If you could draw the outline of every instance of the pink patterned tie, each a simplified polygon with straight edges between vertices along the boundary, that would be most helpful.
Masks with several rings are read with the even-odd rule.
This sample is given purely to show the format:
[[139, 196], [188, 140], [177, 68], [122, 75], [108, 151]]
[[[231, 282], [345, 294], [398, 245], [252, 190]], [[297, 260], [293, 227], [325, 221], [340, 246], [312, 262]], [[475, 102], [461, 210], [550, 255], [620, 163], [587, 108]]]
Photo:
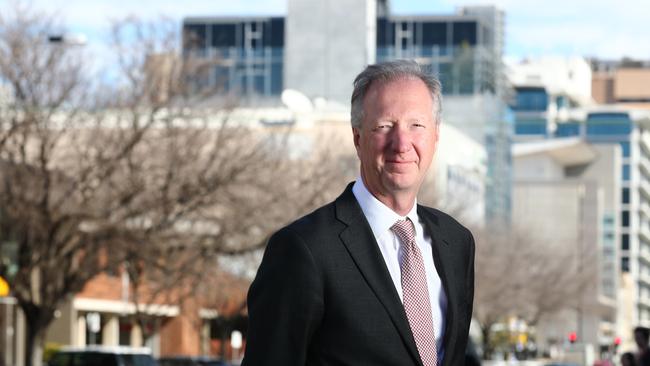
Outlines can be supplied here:
[[421, 253], [415, 242], [415, 230], [412, 222], [408, 219], [398, 221], [390, 228], [399, 238], [402, 243], [403, 253], [401, 264], [401, 282], [403, 294], [403, 303], [411, 330], [424, 366], [437, 366], [437, 353], [430, 302], [425, 269]]

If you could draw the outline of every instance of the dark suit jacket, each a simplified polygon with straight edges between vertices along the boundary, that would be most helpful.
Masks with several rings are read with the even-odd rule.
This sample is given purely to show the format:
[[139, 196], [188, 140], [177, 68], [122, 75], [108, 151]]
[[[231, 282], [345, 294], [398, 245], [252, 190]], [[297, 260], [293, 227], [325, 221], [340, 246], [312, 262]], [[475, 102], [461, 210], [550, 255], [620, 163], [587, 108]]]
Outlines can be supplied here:
[[[331, 203], [298, 220], [275, 233], [270, 239], [256, 277], [250, 288], [248, 296], [249, 325], [243, 366], [269, 365], [276, 366], [311, 365], [422, 365], [402, 304], [370, 227], [353, 193], [351, 183], [341, 196]], [[448, 299], [444, 340], [444, 365], [463, 365], [472, 309], [474, 282], [474, 241], [470, 232], [451, 217], [435, 209], [418, 206], [417, 211], [432, 240], [434, 261]]]

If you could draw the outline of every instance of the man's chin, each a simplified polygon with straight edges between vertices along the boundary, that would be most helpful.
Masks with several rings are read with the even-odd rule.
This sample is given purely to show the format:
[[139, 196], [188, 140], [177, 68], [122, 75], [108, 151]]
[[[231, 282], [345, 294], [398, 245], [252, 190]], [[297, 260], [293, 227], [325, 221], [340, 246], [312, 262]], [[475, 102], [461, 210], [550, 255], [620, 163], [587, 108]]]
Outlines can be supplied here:
[[388, 177], [384, 180], [385, 186], [396, 192], [406, 192], [416, 190], [416, 192], [418, 187], [417, 180], [411, 177], [401, 177]]

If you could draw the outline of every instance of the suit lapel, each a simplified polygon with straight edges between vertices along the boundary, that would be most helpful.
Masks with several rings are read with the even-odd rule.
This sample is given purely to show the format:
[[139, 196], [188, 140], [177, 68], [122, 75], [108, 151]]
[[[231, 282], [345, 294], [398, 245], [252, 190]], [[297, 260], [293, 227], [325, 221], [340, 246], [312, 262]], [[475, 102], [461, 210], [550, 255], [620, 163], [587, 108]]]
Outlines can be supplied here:
[[345, 191], [335, 202], [337, 218], [348, 226], [339, 235], [362, 275], [386, 310], [415, 362], [421, 365], [418, 351], [405, 315], [404, 309], [370, 227], [351, 190], [352, 184], [349, 184]]
[[[444, 231], [440, 229], [437, 217], [426, 211], [423, 207], [418, 205], [417, 209], [418, 215], [424, 222], [427, 233], [431, 238], [432, 242], [432, 250], [435, 266], [442, 283], [447, 299], [447, 307], [445, 323], [445, 332], [443, 340], [443, 344], [446, 351], [453, 350], [456, 341], [457, 333], [456, 329], [453, 325], [456, 314], [456, 310], [458, 306], [457, 301], [458, 297], [457, 292], [458, 290], [454, 282], [449, 280], [451, 276], [449, 273], [451, 264], [454, 261], [450, 255], [451, 244], [446, 238]], [[445, 361], [449, 360], [449, 357], [444, 357]], [[443, 363], [447, 365], [448, 361]]]

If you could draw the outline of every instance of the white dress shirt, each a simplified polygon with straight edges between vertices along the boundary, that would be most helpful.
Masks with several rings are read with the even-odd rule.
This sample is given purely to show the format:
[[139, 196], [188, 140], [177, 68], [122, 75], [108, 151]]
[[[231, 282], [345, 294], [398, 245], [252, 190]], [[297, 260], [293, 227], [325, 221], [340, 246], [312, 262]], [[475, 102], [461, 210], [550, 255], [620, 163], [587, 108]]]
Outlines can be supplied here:
[[444, 336], [445, 317], [447, 306], [447, 299], [434, 263], [432, 251], [431, 238], [424, 233], [424, 227], [417, 214], [417, 201], [405, 217], [399, 215], [372, 195], [367, 189], [361, 178], [358, 178], [354, 184], [352, 190], [371, 228], [396, 289], [403, 302], [403, 295], [401, 281], [401, 273], [400, 264], [403, 253], [399, 239], [390, 229], [396, 221], [405, 219], [407, 217], [413, 222], [415, 229], [415, 240], [421, 252], [423, 258], [432, 312], [432, 317], [438, 353], [438, 360], [442, 360], [444, 353], [442, 341]]

